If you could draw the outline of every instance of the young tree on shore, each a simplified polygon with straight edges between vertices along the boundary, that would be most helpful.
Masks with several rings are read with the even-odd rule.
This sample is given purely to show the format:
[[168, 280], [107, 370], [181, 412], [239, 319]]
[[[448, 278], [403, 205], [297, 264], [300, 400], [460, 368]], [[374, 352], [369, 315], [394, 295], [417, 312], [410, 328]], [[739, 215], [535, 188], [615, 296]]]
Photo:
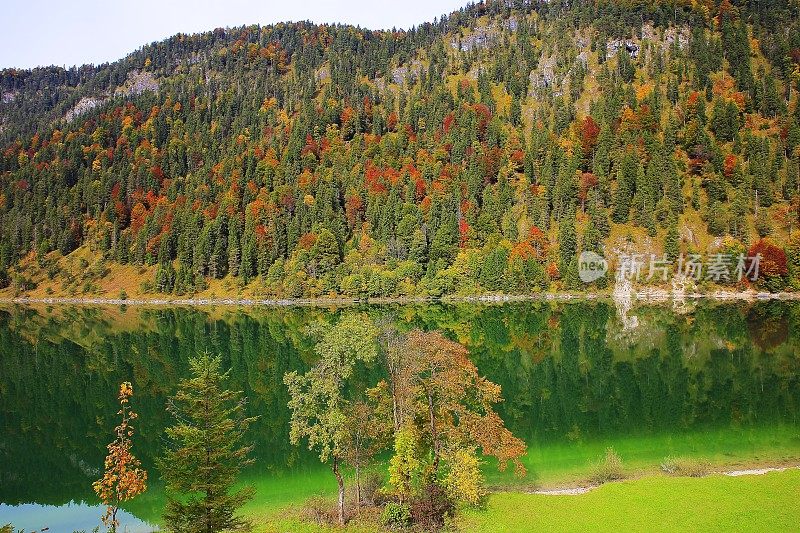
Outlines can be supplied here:
[[112, 532], [116, 532], [119, 522], [116, 515], [120, 504], [129, 500], [146, 491], [147, 472], [141, 468], [141, 463], [132, 453], [132, 440], [134, 429], [131, 422], [139, 416], [130, 408], [129, 399], [134, 393], [130, 382], [122, 382], [118, 396], [120, 407], [118, 413], [121, 417], [121, 422], [115, 429], [116, 439], [107, 446], [108, 452], [104, 464], [104, 476], [93, 483], [93, 488], [100, 499], [106, 506], [106, 510], [102, 517], [103, 524]]
[[309, 449], [317, 450], [321, 462], [330, 463], [338, 485], [338, 521], [343, 526], [345, 522], [344, 497], [344, 481], [340, 466], [348, 457], [348, 446], [352, 444], [352, 427], [348, 420], [352, 417], [353, 406], [346, 398], [344, 392], [345, 385], [358, 361], [368, 363], [373, 361], [377, 355], [377, 329], [367, 317], [360, 315], [352, 315], [343, 319], [334, 326], [324, 326], [315, 330], [321, 337], [315, 348], [319, 361], [306, 373], [301, 375], [296, 372], [287, 373], [284, 378], [290, 397], [288, 405], [291, 411], [290, 439], [293, 444], [297, 444], [303, 439], [307, 439]]
[[241, 391], [232, 391], [224, 387], [230, 372], [221, 372], [221, 358], [206, 354], [190, 359], [192, 377], [181, 381], [178, 392], [168, 402], [167, 409], [176, 419], [175, 424], [166, 430], [169, 445], [160, 461], [160, 467], [169, 494], [164, 519], [167, 529], [179, 533], [210, 533], [220, 531], [246, 531], [250, 529], [249, 522], [236, 515], [236, 511], [253, 496], [254, 489], [250, 486], [234, 491], [233, 487], [242, 469], [253, 462], [247, 457], [253, 445], [244, 444], [245, 432], [255, 418], [245, 416], [246, 398]]

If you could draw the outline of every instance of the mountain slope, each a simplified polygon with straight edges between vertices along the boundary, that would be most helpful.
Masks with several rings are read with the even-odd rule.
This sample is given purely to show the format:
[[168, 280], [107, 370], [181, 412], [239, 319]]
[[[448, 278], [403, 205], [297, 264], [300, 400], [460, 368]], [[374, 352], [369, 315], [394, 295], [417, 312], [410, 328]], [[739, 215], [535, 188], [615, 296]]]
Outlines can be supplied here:
[[587, 287], [577, 279], [577, 253], [589, 249], [612, 257], [624, 251], [661, 254], [764, 251], [770, 262], [760, 283], [775, 291], [800, 284], [800, 239], [792, 234], [798, 223], [800, 32], [796, 3], [723, 3], [662, 3], [655, 7], [617, 2], [477, 4], [408, 32], [383, 32], [306, 23], [228, 29], [156, 42], [113, 64], [75, 69], [4, 70], [0, 75], [0, 284], [10, 293], [109, 294], [123, 271], [134, 294], [206, 292], [298, 297], [337, 294], [349, 296], [439, 295], [447, 293], [514, 292]]

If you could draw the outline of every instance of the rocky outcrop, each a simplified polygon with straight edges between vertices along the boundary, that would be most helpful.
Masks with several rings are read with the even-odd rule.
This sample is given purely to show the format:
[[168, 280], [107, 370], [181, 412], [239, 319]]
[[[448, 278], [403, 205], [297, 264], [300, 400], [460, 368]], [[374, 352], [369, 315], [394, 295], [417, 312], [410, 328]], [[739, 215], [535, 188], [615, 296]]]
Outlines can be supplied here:
[[64, 119], [67, 123], [99, 106], [107, 100], [105, 98], [87, 97], [83, 97], [77, 102], [75, 106], [66, 113]]
[[406, 81], [413, 82], [421, 74], [423, 67], [422, 61], [417, 60], [413, 60], [408, 66], [404, 65], [398, 67], [392, 70], [391, 76], [394, 83], [402, 86]]
[[690, 37], [690, 31], [687, 25], [679, 28], [673, 27], [668, 28], [664, 33], [664, 39], [663, 41], [666, 46], [672, 45], [672, 43], [677, 42], [678, 48], [683, 49], [688, 46]]
[[555, 84], [556, 80], [555, 78], [556, 60], [555, 55], [547, 57], [543, 55], [538, 64], [536, 69], [532, 71], [529, 77], [531, 86], [533, 90], [551, 87]]
[[330, 78], [330, 68], [327, 64], [322, 66], [315, 72], [315, 79], [317, 83], [322, 83], [328, 81]]
[[158, 81], [154, 78], [152, 74], [148, 72], [142, 72], [134, 70], [128, 74], [127, 82], [116, 89], [114, 93], [115, 96], [131, 97], [140, 95], [146, 91], [150, 91], [154, 92], [158, 91], [159, 85]]
[[[459, 49], [463, 52], [470, 51], [474, 49], [480, 49], [487, 48], [495, 44], [498, 40], [499, 32], [497, 28], [493, 25], [486, 25], [482, 26], [477, 26], [470, 35], [464, 37], [452, 39], [450, 44], [454, 49]], [[517, 24], [515, 19], [513, 26], [515, 30]]]
[[609, 59], [614, 57], [620, 50], [625, 49], [631, 57], [635, 59], [638, 56], [640, 48], [638, 44], [631, 40], [614, 39], [608, 42], [606, 46], [606, 55]]

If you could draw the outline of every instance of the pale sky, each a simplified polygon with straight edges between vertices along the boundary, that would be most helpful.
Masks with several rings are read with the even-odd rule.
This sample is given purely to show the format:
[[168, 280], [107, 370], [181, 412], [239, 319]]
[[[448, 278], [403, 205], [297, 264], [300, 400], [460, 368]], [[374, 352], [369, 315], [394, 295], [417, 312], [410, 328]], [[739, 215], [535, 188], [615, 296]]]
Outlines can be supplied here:
[[53, 1], [31, 0], [0, 0], [0, 69], [7, 67], [29, 68], [46, 65], [70, 66], [118, 60], [142, 46], [178, 33], [198, 33], [216, 28], [255, 24], [267, 25], [275, 22], [309, 20], [319, 23], [347, 23], [371, 29], [409, 28], [455, 10], [467, 4], [467, 0], [397, 0], [393, 1], [345, 0], [233, 0], [223, 1], [201, 0], [70, 0]]

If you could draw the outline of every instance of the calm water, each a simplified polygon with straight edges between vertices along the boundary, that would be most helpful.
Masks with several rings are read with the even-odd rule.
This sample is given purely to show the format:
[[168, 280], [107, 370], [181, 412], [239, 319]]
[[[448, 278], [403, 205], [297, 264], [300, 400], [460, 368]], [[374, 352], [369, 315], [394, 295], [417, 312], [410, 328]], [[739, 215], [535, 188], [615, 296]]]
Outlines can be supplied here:
[[[140, 415], [134, 449], [150, 473], [150, 490], [127, 507], [124, 522], [130, 531], [146, 531], [159, 521], [164, 496], [153, 461], [162, 446], [163, 428], [169, 423], [163, 404], [187, 369], [188, 357], [203, 350], [220, 353], [232, 370], [233, 386], [247, 391], [251, 413], [261, 416], [252, 431], [257, 463], [246, 475], [259, 492], [251, 507], [280, 506], [304, 496], [336, 489], [332, 477], [309, 451], [289, 445], [287, 396], [282, 380], [285, 371], [306, 369], [313, 360], [313, 340], [305, 337], [304, 326], [316, 320], [331, 320], [338, 314], [363, 310], [375, 318], [390, 316], [400, 329], [438, 329], [467, 346], [481, 372], [502, 386], [505, 401], [499, 409], [510, 429], [529, 442], [527, 483], [581, 476], [610, 444], [630, 467], [653, 467], [670, 454], [720, 461], [800, 459], [800, 304], [787, 302], [720, 304], [703, 303], [678, 312], [666, 307], [643, 307], [622, 318], [611, 302], [552, 303], [534, 302], [498, 306], [442, 304], [331, 309], [232, 309], [80, 307], [0, 307], [0, 525], [9, 522], [27, 530], [49, 527], [51, 532], [87, 530], [98, 524], [101, 511], [90, 485], [100, 474], [106, 444], [116, 423], [116, 392], [120, 381], [133, 381], [133, 405]], [[379, 367], [363, 369], [357, 378], [369, 387], [383, 376]], [[514, 481], [490, 468], [486, 471], [494, 484]]]

